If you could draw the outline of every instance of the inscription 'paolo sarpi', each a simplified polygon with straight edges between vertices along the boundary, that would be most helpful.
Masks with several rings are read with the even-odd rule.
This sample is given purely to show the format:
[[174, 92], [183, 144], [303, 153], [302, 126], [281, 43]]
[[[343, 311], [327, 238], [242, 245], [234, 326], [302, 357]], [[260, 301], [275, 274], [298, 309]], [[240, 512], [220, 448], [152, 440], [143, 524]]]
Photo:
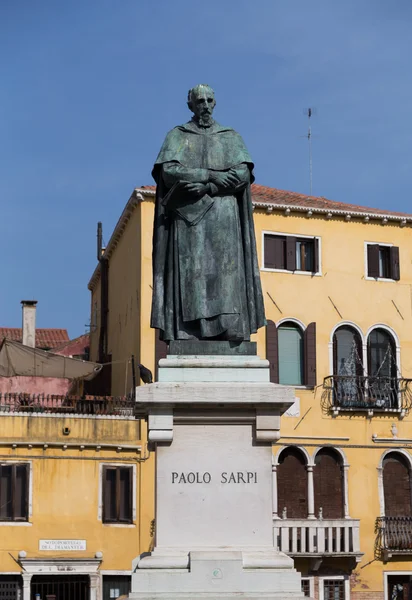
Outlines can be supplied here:
[[[208, 484], [212, 482], [213, 478], [209, 472], [172, 472], [171, 474], [172, 484], [202, 484], [200, 483]], [[222, 484], [248, 484], [257, 483], [257, 472], [241, 471], [239, 472], [221, 472], [219, 482]]]

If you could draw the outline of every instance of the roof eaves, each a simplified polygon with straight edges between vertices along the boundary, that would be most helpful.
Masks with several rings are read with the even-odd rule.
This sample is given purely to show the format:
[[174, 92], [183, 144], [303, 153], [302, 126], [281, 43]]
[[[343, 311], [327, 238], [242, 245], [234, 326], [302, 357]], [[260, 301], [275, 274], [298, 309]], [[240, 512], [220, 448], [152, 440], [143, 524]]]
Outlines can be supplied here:
[[[145, 200], [144, 196], [155, 196], [155, 190], [147, 190], [143, 188], [136, 188], [130, 197], [115, 227], [107, 245], [102, 254], [102, 259], [110, 259], [110, 258], [120, 239], [128, 222], [133, 214], [134, 210], [139, 203]], [[100, 278], [100, 261], [96, 266], [96, 267], [88, 284], [88, 289], [92, 292]]]
[[373, 213], [366, 211], [359, 211], [330, 208], [331, 207], [322, 207], [306, 206], [287, 204], [281, 204], [257, 201], [252, 199], [252, 203], [254, 207], [265, 209], [269, 209], [283, 211], [287, 210], [307, 213], [309, 212], [321, 214], [329, 214], [343, 216], [350, 215], [356, 217], [365, 217], [382, 220], [383, 219], [408, 222], [412, 222], [412, 216], [391, 214], [392, 213]]

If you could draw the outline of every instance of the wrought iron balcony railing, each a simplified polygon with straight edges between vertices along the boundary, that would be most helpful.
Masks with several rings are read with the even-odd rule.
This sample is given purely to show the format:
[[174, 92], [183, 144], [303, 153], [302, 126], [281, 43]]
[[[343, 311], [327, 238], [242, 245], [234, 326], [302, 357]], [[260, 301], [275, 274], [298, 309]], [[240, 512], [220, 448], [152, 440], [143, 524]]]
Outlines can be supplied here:
[[395, 554], [412, 555], [412, 517], [380, 517], [376, 519], [375, 533], [377, 534], [375, 548], [377, 558], [382, 558], [386, 560]]
[[353, 519], [277, 519], [273, 521], [274, 529], [274, 544], [277, 549], [294, 557], [303, 556], [350, 556], [361, 557], [359, 529], [360, 521]]
[[4, 393], [0, 395], [0, 413], [14, 413], [35, 414], [39, 415], [44, 414], [82, 415], [89, 416], [135, 417], [135, 399], [131, 396], [118, 397], [108, 396], [87, 396], [52, 395], [38, 394], [13, 393]]
[[408, 412], [412, 405], [412, 380], [402, 378], [362, 376], [346, 376], [335, 375], [324, 378], [322, 401], [324, 408], [329, 411], [335, 412], [353, 410], [351, 411], [367, 410]]

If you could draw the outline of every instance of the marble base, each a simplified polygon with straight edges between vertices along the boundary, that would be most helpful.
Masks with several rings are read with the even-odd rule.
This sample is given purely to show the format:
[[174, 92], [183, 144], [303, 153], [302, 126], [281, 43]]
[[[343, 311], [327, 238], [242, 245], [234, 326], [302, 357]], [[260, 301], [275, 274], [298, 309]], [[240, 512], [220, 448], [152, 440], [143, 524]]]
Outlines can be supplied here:
[[184, 552], [180, 555], [164, 552], [155, 552], [150, 556], [140, 558], [134, 566], [137, 570], [132, 576], [132, 592], [128, 597], [132, 599], [158, 600], [163, 599], [199, 599], [218, 600], [222, 598], [237, 598], [248, 599], [261, 598], [277, 600], [303, 600], [300, 584], [300, 577], [293, 567], [293, 561], [285, 555], [268, 548], [260, 550], [218, 549], [192, 550], [188, 553]]
[[159, 382], [136, 388], [136, 402], [141, 412], [148, 420], [148, 439], [156, 448], [156, 530], [154, 551], [137, 557], [133, 564], [131, 599], [180, 599], [264, 598], [276, 600], [303, 600], [300, 576], [293, 567], [293, 560], [273, 547], [272, 492], [272, 443], [280, 437], [280, 417], [295, 401], [294, 389], [270, 383], [268, 361], [259, 359], [248, 347], [249, 352], [229, 354], [227, 346], [213, 355], [187, 354], [188, 347], [173, 349], [177, 353], [159, 361]]

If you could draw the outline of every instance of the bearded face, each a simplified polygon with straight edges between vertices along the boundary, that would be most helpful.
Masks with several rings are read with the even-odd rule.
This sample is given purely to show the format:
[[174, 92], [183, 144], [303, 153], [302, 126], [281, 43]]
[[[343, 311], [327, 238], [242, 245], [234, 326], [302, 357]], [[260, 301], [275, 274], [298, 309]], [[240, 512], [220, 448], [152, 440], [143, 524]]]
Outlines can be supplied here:
[[201, 127], [208, 127], [213, 123], [212, 114], [216, 103], [213, 90], [206, 86], [199, 86], [193, 89], [190, 99], [189, 107], [194, 114], [196, 119]]

